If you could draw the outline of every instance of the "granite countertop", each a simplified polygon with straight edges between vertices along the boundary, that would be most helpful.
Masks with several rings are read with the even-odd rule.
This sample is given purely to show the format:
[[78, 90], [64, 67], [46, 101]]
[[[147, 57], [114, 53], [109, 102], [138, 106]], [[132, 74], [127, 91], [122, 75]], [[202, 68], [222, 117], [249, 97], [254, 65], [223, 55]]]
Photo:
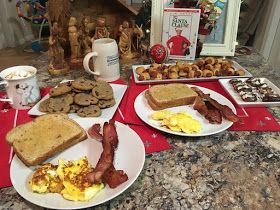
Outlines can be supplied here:
[[[133, 185], [122, 194], [107, 202], [94, 208], [95, 209], [206, 209], [253, 209], [265, 209], [269, 210], [280, 209], [280, 132], [235, 132], [225, 131], [218, 134], [205, 137], [191, 138], [165, 134], [173, 149], [147, 155], [144, 167], [140, 175]], [[233, 58], [256, 77], [267, 77], [280, 88], [280, 77], [279, 72], [274, 72], [258, 53], [254, 52], [250, 55], [239, 55]], [[11, 187], [0, 190], [0, 209], [43, 209], [25, 200]], [[31, 64], [39, 68], [39, 86], [55, 85], [63, 79], [71, 79], [82, 75], [89, 76], [80, 70], [72, 71], [71, 75], [64, 76], [50, 77], [46, 68], [46, 56], [41, 56]], [[122, 64], [121, 78], [128, 81], [131, 74], [130, 64]], [[269, 109], [280, 123], [280, 107], [274, 107]]]

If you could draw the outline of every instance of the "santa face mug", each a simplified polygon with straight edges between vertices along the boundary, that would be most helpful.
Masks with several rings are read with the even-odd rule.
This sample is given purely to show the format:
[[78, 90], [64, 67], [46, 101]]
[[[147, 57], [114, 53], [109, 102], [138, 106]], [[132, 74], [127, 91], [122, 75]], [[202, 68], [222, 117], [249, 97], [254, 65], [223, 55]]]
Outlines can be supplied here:
[[40, 93], [38, 85], [36, 76], [37, 70], [35, 67], [29, 66], [16, 66], [5, 69], [0, 74], [3, 81], [0, 81], [0, 85], [4, 85], [7, 93], [8, 99], [0, 98], [0, 101], [10, 102], [11, 106], [15, 109], [22, 110], [31, 108], [40, 98]]
[[[85, 57], [83, 61], [83, 65], [86, 71], [89, 73], [94, 75], [96, 80], [103, 80], [109, 82], [119, 79], [120, 75], [119, 57], [118, 48], [116, 41], [114, 39], [106, 38], [102, 38], [94, 41], [92, 47], [92, 52], [88, 53]], [[89, 62], [92, 57], [93, 59], [93, 70], [91, 70], [89, 66]]]

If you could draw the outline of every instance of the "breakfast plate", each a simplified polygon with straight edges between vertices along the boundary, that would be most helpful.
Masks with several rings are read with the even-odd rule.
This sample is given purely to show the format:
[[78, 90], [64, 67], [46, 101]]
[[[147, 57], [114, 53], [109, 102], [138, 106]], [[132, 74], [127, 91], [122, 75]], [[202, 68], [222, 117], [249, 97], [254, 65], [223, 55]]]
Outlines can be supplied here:
[[[124, 170], [128, 176], [128, 180], [114, 189], [109, 188], [107, 184], [94, 198], [87, 202], [70, 201], [65, 199], [59, 194], [56, 193], [40, 194], [32, 192], [28, 182], [31, 176], [34, 171], [35, 167], [28, 167], [22, 163], [20, 159], [15, 155], [13, 158], [10, 169], [10, 177], [15, 190], [25, 199], [37, 205], [48, 208], [57, 209], [77, 209], [91, 207], [103, 203], [112, 199], [120, 194], [133, 184], [141, 172], [145, 161], [145, 150], [141, 138], [131, 129], [122, 123], [116, 122], [116, 128], [119, 140], [119, 144], [115, 154], [114, 164], [117, 169]], [[91, 165], [95, 166], [103, 150], [102, 143], [89, 137], [89, 138], [69, 148], [51, 159], [45, 161], [57, 164], [59, 159], [62, 158], [66, 160], [77, 160], [83, 156], [87, 156]], [[73, 119], [80, 124], [85, 130], [92, 126], [95, 123], [103, 124], [107, 120], [99, 118], [78, 118], [80, 119]]]
[[[221, 79], [228, 78], [237, 78], [252, 77], [252, 74], [235, 61], [231, 61], [233, 62], [233, 67], [236, 69], [241, 69], [243, 70], [245, 74], [242, 76], [217, 76], [207, 77], [191, 78], [187, 78], [171, 79], [153, 80], [142, 80], [142, 81], [138, 79], [138, 75], [136, 72], [136, 68], [139, 67], [143, 67], [146, 69], [150, 67], [150, 65], [134, 65], [132, 66], [132, 70], [135, 82], [135, 83], [140, 84], [156, 84], [160, 83], [179, 82], [189, 82], [208, 81]], [[172, 65], [174, 65], [174, 63], [170, 63], [172, 64], [166, 64], [167, 66]]]
[[[201, 115], [197, 111], [192, 108], [192, 105], [173, 107], [167, 109], [176, 112], [185, 111], [192, 115], [192, 117], [200, 122], [202, 126], [202, 130], [197, 133], [186, 133], [174, 131], [161, 126], [160, 125], [159, 121], [154, 120], [150, 117], [155, 111], [151, 108], [146, 100], [145, 95], [145, 90], [137, 96], [134, 105], [135, 110], [140, 119], [152, 127], [164, 132], [177, 135], [194, 137], [205, 136], [215, 134], [223, 131], [230, 127], [233, 123], [223, 118], [222, 123], [220, 124], [211, 124]], [[206, 94], [210, 94], [210, 97], [216, 100], [221, 104], [226, 105], [233, 110], [234, 113], [236, 113], [236, 110], [233, 104], [226, 98], [220, 94], [212, 90], [198, 86], [194, 85], [187, 85], [190, 87], [198, 87], [202, 92]]]
[[[110, 84], [113, 90], [115, 100], [116, 104], [113, 106], [102, 110], [100, 118], [112, 119], [110, 118], [112, 118], [124, 95], [127, 88], [127, 85], [115, 84]], [[49, 98], [49, 94], [47, 94], [34, 106], [28, 111], [28, 114], [31, 115], [37, 116], [41, 115], [46, 114], [46, 113], [39, 111], [39, 105], [40, 103], [48, 98]], [[81, 118], [75, 113], [71, 113], [67, 115], [73, 119], [77, 118]]]

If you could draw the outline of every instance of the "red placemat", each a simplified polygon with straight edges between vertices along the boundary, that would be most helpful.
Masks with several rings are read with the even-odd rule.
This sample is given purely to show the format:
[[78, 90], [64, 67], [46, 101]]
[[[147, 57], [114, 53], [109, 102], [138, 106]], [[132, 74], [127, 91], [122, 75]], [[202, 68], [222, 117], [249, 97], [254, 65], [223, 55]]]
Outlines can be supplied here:
[[[207, 82], [196, 82], [188, 83], [195, 85], [204, 87], [215, 91], [219, 93], [229, 99], [234, 105], [237, 111], [238, 116], [240, 116], [241, 121], [232, 125], [228, 130], [235, 131], [280, 131], [280, 126], [273, 116], [266, 107], [250, 107], [242, 108], [237, 105], [225, 91], [218, 81], [209, 81]], [[134, 102], [137, 96], [143, 91], [149, 88], [149, 85], [136, 85], [133, 77], [131, 80], [130, 87], [127, 92], [128, 98], [124, 114], [123, 112], [124, 120], [128, 123], [138, 125], [143, 125], [142, 121], [137, 115], [134, 109]]]

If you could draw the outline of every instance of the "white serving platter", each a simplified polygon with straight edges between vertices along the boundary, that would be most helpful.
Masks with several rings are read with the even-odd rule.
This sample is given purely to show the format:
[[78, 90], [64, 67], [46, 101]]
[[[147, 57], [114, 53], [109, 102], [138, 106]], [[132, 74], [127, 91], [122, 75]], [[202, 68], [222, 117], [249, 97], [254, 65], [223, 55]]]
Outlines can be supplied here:
[[[135, 81], [135, 83], [140, 84], [157, 84], [161, 83], [180, 82], [189, 82], [208, 81], [221, 79], [238, 78], [245, 78], [252, 77], [252, 74], [249, 72], [239, 64], [237, 62], [233, 61], [233, 67], [236, 69], [243, 69], [245, 73], [244, 76], [219, 76], [221, 77], [215, 76], [209, 77], [191, 78], [186, 78], [172, 79], [154, 80], [144, 80], [142, 81], [138, 79], [138, 75], [136, 72], [136, 68], [142, 66], [146, 69], [150, 67], [150, 64], [146, 65], [133, 65], [132, 68], [133, 74]], [[168, 65], [173, 65], [171, 64], [165, 64]]]
[[[232, 98], [235, 102], [235, 103], [241, 107], [255, 107], [274, 106], [280, 106], [280, 102], [263, 102], [259, 96], [256, 102], [247, 102], [243, 101], [238, 92], [236, 92], [231, 84], [229, 83], [230, 79], [220, 79], [219, 82], [221, 85], [225, 90]], [[261, 82], [266, 83], [275, 93], [280, 95], [280, 89], [274, 84], [269, 80], [266, 78], [260, 78]], [[247, 80], [249, 78], [238, 78], [243, 82]]]
[[[104, 109], [102, 109], [102, 112], [100, 118], [102, 118], [111, 119], [114, 115], [114, 114], [118, 107], [126, 91], [127, 87], [127, 85], [115, 84], [110, 84], [113, 90], [114, 96], [116, 103], [114, 106]], [[39, 116], [45, 114], [47, 114], [46, 113], [39, 111], [39, 105], [40, 103], [48, 98], [49, 98], [49, 94], [47, 94], [35, 105], [28, 111], [29, 116], [30, 115]], [[73, 119], [77, 118], [81, 118], [75, 113], [69, 113], [68, 116]], [[66, 81], [61, 81], [64, 82]]]

